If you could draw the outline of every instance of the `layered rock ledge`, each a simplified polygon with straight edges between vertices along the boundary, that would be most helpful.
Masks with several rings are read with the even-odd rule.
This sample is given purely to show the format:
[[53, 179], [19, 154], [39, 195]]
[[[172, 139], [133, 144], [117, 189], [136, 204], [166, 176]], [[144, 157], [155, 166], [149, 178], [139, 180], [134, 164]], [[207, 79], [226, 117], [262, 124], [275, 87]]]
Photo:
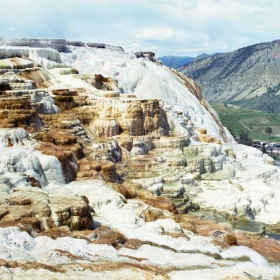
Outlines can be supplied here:
[[[1, 39], [0, 58], [0, 194], [0, 272], [3, 277], [27, 279], [84, 279], [89, 278], [128, 279], [183, 279], [192, 277], [198, 279], [278, 279], [280, 268], [279, 263], [280, 247], [276, 240], [260, 236], [264, 234], [261, 222], [265, 222], [276, 230], [279, 222], [279, 169], [273, 165], [273, 161], [255, 149], [231, 143], [232, 137], [221, 125], [217, 115], [204, 99], [200, 89], [195, 82], [155, 62], [153, 53], [147, 52], [132, 54], [124, 53], [121, 48], [100, 44], [75, 41], [43, 39]], [[242, 221], [257, 225], [257, 233], [241, 231], [238, 227]]]

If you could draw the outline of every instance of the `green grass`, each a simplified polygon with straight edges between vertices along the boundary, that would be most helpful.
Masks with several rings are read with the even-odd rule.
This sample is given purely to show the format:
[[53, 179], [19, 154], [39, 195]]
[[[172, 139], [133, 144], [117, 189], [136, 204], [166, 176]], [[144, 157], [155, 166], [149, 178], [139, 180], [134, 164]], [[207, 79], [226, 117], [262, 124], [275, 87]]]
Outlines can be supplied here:
[[[229, 104], [210, 104], [216, 111], [219, 115], [221, 121], [223, 125], [233, 132], [234, 136], [238, 136], [241, 131], [247, 131], [251, 139], [256, 139], [264, 141], [275, 142], [280, 142], [280, 115], [276, 115], [254, 110], [247, 109], [233, 105]], [[264, 130], [268, 127], [272, 127], [272, 134], [270, 135], [266, 134]]]

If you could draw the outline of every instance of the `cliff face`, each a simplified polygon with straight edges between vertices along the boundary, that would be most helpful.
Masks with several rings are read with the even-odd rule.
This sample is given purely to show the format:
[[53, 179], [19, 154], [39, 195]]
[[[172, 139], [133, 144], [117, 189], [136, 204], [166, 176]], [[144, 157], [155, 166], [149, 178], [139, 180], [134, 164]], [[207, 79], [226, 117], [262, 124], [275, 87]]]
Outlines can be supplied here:
[[159, 100], [141, 100], [134, 98], [123, 98], [119, 100], [99, 100], [94, 102], [95, 109], [98, 115], [98, 116], [93, 122], [91, 126], [94, 132], [100, 137], [111, 137], [116, 135], [123, 134], [134, 136], [149, 135], [158, 138], [169, 133], [170, 128], [169, 128], [166, 114], [164, 110], [160, 107]]
[[272, 113], [280, 113], [279, 108], [279, 98], [280, 90], [279, 92], [280, 75], [279, 70], [280, 62], [279, 58], [280, 40], [258, 44], [239, 49], [233, 52], [220, 54], [197, 61], [185, 66], [181, 67], [179, 71], [196, 80], [201, 86], [206, 99], [210, 102], [219, 103], [231, 103], [253, 109], [256, 109]]

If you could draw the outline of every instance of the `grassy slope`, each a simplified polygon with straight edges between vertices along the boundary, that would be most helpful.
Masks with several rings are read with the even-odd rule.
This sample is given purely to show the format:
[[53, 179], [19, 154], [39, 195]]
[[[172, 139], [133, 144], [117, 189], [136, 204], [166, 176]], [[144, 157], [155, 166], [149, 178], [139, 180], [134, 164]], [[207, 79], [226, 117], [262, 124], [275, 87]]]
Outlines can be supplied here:
[[[227, 127], [233, 132], [235, 136], [238, 136], [240, 131], [248, 131], [250, 138], [255, 139], [266, 141], [276, 142], [280, 142], [280, 116], [263, 112], [242, 108], [234, 105], [228, 104], [210, 104], [216, 110], [220, 117], [222, 124]], [[265, 131], [266, 127], [272, 127], [272, 133], [269, 138]]]

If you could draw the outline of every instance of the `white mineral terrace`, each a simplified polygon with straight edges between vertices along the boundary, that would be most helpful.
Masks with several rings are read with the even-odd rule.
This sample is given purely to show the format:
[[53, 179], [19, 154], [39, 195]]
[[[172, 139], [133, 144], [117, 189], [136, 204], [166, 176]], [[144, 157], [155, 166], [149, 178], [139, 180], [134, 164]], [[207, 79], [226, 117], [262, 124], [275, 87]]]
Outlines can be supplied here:
[[[52, 44], [49, 40], [40, 42], [27, 40], [29, 47], [0, 46], [0, 57], [4, 59], [16, 56], [24, 56], [40, 64], [46, 76], [35, 85], [41, 84], [44, 90], [21, 90], [9, 93], [13, 98], [22, 93], [30, 95], [38, 123], [31, 118], [21, 123], [21, 110], [14, 111], [3, 101], [1, 126], [11, 128], [0, 128], [0, 252], [0, 279], [119, 279], [175, 279], [222, 279], [279, 279], [280, 263], [266, 259], [261, 253], [271, 250], [268, 256], [275, 257], [273, 248], [279, 252], [279, 243], [266, 239], [261, 252], [225, 239], [236, 233], [229, 223], [222, 229], [215, 223], [215, 229], [206, 227], [213, 221], [201, 218], [202, 225], [208, 236], [199, 235], [194, 226], [195, 217], [176, 213], [175, 201], [192, 209], [198, 204], [204, 212], [209, 210], [212, 218], [221, 213], [235, 218], [246, 217], [253, 221], [274, 225], [280, 222], [280, 168], [272, 164], [273, 160], [256, 149], [236, 144], [228, 131], [222, 127], [215, 112], [187, 89], [182, 79], [167, 68], [132, 54], [124, 53], [119, 47], [109, 47], [104, 44], [86, 44], [79, 42], [55, 41], [56, 48], [67, 47], [71, 52], [60, 53], [54, 49], [34, 48], [31, 44]], [[112, 91], [93, 76], [78, 76], [75, 69], [82, 74], [99, 74], [112, 78]], [[222, 144], [198, 142], [199, 133], [217, 138]], [[6, 84], [8, 76], [12, 79], [17, 73], [3, 73]], [[100, 128], [104, 133], [99, 138], [94, 134]], [[66, 98], [65, 102], [55, 103], [57, 97]], [[135, 117], [135, 103], [141, 105]], [[262, 237], [249, 242], [263, 242]], [[103, 231], [106, 240], [98, 239]], [[80, 103], [75, 104], [74, 97], [80, 99]], [[66, 180], [70, 172], [74, 179]], [[31, 78], [38, 78], [36, 70]], [[120, 93], [120, 97], [114, 97], [114, 93]], [[195, 132], [194, 128], [199, 128], [201, 132]], [[43, 155], [44, 148], [49, 149]]]

